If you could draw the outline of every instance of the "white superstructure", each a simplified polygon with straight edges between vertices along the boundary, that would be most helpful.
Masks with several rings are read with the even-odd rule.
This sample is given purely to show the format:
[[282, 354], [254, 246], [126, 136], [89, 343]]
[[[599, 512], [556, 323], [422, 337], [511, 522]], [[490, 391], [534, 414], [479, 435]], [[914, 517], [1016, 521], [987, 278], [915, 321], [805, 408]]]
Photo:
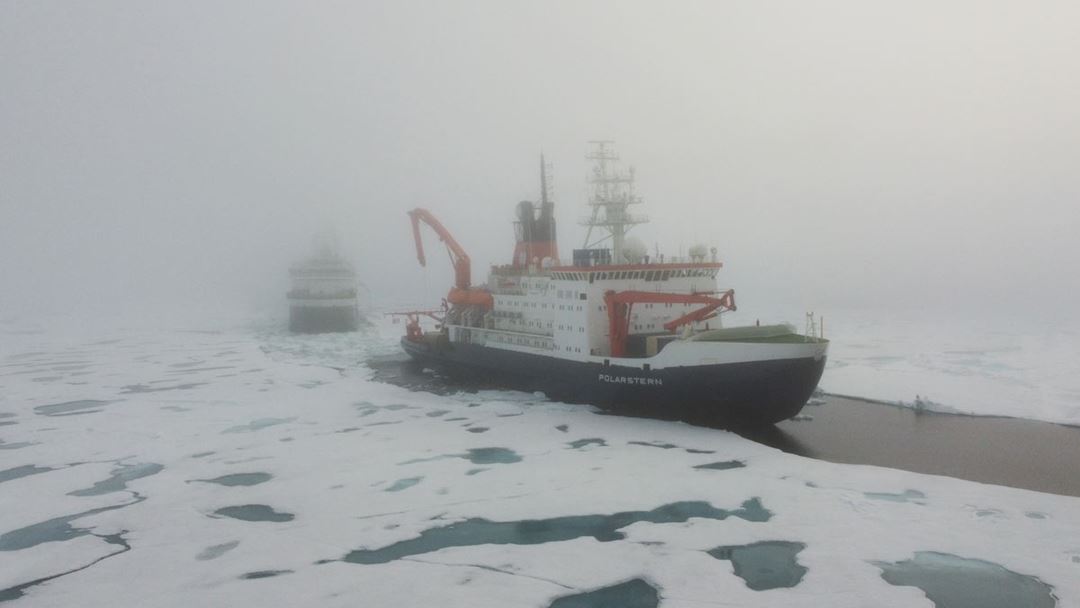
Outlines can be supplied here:
[[339, 253], [333, 240], [325, 237], [319, 241], [318, 253], [289, 269], [291, 287], [287, 295], [290, 309], [290, 330], [300, 332], [319, 332], [348, 331], [356, 329], [359, 319], [357, 275], [352, 265]]

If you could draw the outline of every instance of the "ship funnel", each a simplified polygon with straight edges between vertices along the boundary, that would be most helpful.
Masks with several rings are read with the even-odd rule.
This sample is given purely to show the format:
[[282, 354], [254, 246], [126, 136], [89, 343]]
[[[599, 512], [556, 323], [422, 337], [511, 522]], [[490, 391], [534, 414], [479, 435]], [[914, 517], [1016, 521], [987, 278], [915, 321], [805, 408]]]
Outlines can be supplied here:
[[517, 213], [518, 221], [523, 223], [528, 223], [532, 221], [535, 216], [533, 203], [526, 201], [520, 201], [517, 206]]
[[[541, 203], [538, 205], [529, 201], [520, 201], [516, 207], [516, 219], [515, 223], [516, 243], [513, 259], [513, 267], [526, 268], [535, 261], [552, 260], [547, 266], [558, 263], [558, 256], [556, 234], [556, 222], [554, 216], [554, 204], [551, 200], [549, 179], [547, 166], [541, 156]], [[539, 206], [539, 215], [536, 211]]]

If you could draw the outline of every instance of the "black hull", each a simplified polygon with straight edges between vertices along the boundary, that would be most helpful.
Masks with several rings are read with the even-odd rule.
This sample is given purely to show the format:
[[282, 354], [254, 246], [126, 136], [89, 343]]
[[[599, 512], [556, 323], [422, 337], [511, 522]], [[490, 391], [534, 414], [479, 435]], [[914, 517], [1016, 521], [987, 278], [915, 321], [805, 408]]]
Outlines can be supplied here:
[[289, 330], [298, 333], [322, 333], [355, 331], [358, 325], [359, 315], [356, 307], [318, 307], [290, 306]]
[[637, 368], [576, 361], [467, 344], [413, 342], [403, 338], [401, 343], [405, 351], [418, 362], [453, 376], [496, 383], [501, 386], [528, 391], [541, 391], [554, 400], [595, 405], [616, 413], [732, 425], [770, 425], [790, 418], [799, 413], [815, 389], [825, 367], [825, 356], [817, 360], [807, 358], [670, 368], [647, 371]]

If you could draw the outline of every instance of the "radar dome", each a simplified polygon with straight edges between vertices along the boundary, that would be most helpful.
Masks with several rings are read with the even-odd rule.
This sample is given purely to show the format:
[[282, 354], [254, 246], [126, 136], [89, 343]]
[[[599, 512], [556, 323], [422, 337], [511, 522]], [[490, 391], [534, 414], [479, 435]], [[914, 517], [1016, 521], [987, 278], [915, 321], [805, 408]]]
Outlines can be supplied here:
[[647, 252], [647, 248], [643, 241], [635, 237], [629, 237], [624, 242], [622, 249], [623, 258], [626, 263], [635, 264], [641, 263], [644, 259]]
[[703, 244], [695, 244], [689, 248], [689, 256], [694, 261], [703, 261], [708, 254], [708, 248]]

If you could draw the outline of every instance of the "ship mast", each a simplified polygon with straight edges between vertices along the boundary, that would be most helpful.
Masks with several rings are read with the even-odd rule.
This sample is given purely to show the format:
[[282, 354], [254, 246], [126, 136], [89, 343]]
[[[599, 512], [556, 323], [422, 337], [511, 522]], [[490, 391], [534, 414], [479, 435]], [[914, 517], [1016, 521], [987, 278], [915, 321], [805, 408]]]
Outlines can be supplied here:
[[[590, 192], [589, 204], [592, 208], [591, 215], [580, 222], [588, 228], [585, 240], [585, 248], [590, 249], [610, 238], [612, 242], [612, 258], [615, 264], [623, 263], [623, 246], [626, 232], [635, 225], [649, 221], [645, 216], [628, 213], [629, 205], [642, 203], [642, 199], [634, 193], [634, 168], [623, 171], [614, 166], [620, 158], [612, 147], [614, 141], [604, 140], [587, 142], [594, 147], [585, 157], [596, 162], [589, 180]], [[607, 233], [592, 241], [593, 228], [598, 228]]]
[[551, 165], [546, 161], [543, 153], [541, 153], [540, 158], [541, 182], [541, 205], [546, 205], [554, 198], [551, 194], [551, 187], [548, 180], [547, 174], [551, 169]]
[[548, 241], [552, 243], [551, 255], [557, 258], [557, 249], [555, 245], [556, 239], [554, 215], [554, 197], [552, 191], [552, 182], [548, 175], [552, 172], [552, 165], [546, 161], [542, 152], [540, 157], [541, 181], [541, 218], [547, 218], [546, 223], [546, 237]]

